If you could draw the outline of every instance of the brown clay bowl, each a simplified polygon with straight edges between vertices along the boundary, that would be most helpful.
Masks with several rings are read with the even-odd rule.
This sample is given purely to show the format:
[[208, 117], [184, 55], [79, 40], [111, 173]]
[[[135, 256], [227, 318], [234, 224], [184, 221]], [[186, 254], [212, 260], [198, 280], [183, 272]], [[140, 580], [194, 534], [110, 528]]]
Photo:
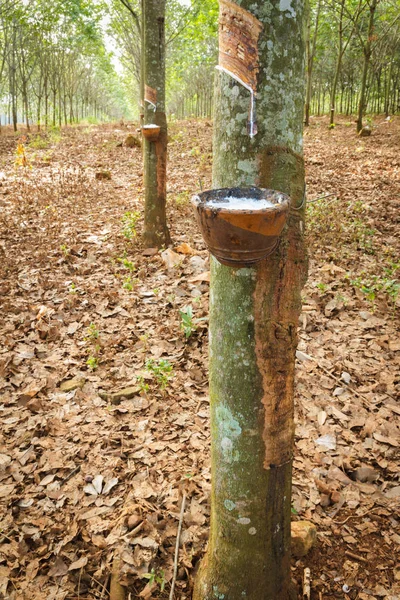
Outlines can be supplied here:
[[290, 197], [278, 191], [253, 187], [247, 188], [226, 188], [202, 192], [192, 197], [192, 203], [195, 209], [197, 220], [204, 239], [211, 253], [223, 264], [238, 268], [252, 266], [270, 254], [275, 248], [288, 216], [290, 205]]
[[144, 137], [149, 141], [156, 141], [158, 138], [161, 130], [160, 126], [153, 124], [150, 124], [142, 126], [142, 132]]

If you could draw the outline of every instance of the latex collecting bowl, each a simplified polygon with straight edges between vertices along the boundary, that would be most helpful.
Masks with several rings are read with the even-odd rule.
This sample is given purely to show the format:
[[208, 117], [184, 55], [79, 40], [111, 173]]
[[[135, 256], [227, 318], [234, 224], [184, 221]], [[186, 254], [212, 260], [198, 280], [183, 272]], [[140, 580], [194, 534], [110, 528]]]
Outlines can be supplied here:
[[197, 220], [204, 239], [211, 253], [223, 264], [238, 268], [251, 266], [271, 254], [277, 245], [278, 241], [288, 217], [290, 206], [290, 197], [278, 191], [253, 187], [248, 188], [227, 188], [205, 191], [192, 197], [192, 203], [195, 209]]
[[145, 138], [149, 141], [155, 141], [159, 138], [161, 127], [155, 124], [147, 124], [149, 125], [144, 125], [142, 128], [142, 133]]

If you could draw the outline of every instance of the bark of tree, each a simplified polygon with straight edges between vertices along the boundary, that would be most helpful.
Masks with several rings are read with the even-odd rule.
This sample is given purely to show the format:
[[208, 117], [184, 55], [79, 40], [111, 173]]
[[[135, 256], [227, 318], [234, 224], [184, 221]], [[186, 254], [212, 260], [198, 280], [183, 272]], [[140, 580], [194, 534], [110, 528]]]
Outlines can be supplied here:
[[277, 249], [255, 268], [236, 269], [222, 265], [212, 257], [210, 305], [210, 382], [212, 449], [211, 529], [208, 550], [201, 564], [195, 584], [194, 600], [228, 599], [233, 600], [286, 600], [292, 597], [290, 569], [291, 476], [294, 429], [293, 406], [295, 360], [298, 320], [301, 308], [301, 290], [306, 280], [307, 264], [304, 240], [304, 185], [303, 135], [305, 31], [305, 0], [293, 0], [289, 3], [272, 0], [241, 0], [238, 4], [256, 16], [265, 25], [259, 41], [259, 63], [257, 109], [258, 133], [252, 140], [246, 132], [249, 103], [249, 93], [225, 73], [217, 72], [215, 91], [213, 188], [255, 185], [278, 190], [290, 195], [292, 203], [289, 219]]
[[144, 244], [148, 247], [159, 247], [168, 245], [171, 241], [166, 219], [166, 176], [167, 154], [167, 123], [165, 111], [165, 0], [144, 0], [143, 8], [144, 50], [143, 54], [144, 68], [144, 84], [157, 91], [156, 109], [145, 101], [144, 121], [145, 125], [152, 124], [160, 126], [161, 130], [157, 141], [149, 141], [144, 138], [144, 166], [145, 200], [144, 231], [143, 238]]
[[378, 0], [372, 0], [369, 4], [369, 19], [367, 37], [366, 41], [363, 47], [364, 57], [363, 69], [359, 102], [358, 108], [357, 129], [357, 133], [359, 133], [363, 126], [363, 116], [366, 106], [367, 77], [372, 53], [372, 48], [371, 48], [374, 25], [375, 12], [378, 4]]
[[316, 49], [319, 22], [322, 0], [319, 0], [318, 3], [316, 12], [313, 36], [311, 41], [311, 26], [310, 17], [308, 18], [307, 35], [306, 47], [307, 61], [307, 81], [306, 92], [305, 115], [304, 125], [309, 126], [311, 100], [312, 94], [312, 74]]

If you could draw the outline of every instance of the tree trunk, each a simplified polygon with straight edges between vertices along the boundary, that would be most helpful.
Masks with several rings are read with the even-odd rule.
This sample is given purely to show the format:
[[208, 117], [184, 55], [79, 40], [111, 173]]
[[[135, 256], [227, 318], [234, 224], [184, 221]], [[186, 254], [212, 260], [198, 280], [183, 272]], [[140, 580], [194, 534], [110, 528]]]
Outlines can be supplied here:
[[367, 39], [364, 45], [364, 61], [360, 95], [358, 108], [357, 129], [357, 133], [359, 133], [363, 126], [363, 116], [365, 109], [365, 101], [367, 86], [367, 79], [370, 61], [372, 52], [371, 47], [371, 43], [374, 26], [374, 18], [378, 0], [372, 0], [369, 5], [370, 11]]
[[305, 119], [304, 124], [309, 127], [310, 109], [312, 90], [312, 74], [315, 54], [316, 52], [316, 46], [318, 31], [320, 11], [321, 9], [321, 0], [318, 0], [317, 10], [315, 20], [315, 24], [312, 42], [310, 38], [311, 34], [311, 30], [310, 15], [308, 18], [306, 49], [307, 59], [307, 78], [305, 110]]
[[210, 382], [212, 449], [211, 529], [208, 550], [195, 581], [194, 600], [228, 599], [235, 600], [286, 600], [292, 597], [290, 567], [291, 476], [294, 430], [293, 406], [295, 357], [298, 320], [301, 308], [301, 291], [306, 278], [306, 256], [304, 242], [304, 165], [302, 143], [303, 131], [305, 30], [305, 0], [292, 0], [290, 7], [268, 0], [242, 0], [240, 5], [258, 18], [264, 26], [258, 43], [259, 61], [257, 108], [258, 134], [251, 139], [246, 132], [250, 96], [248, 91], [222, 71], [216, 74], [213, 184], [214, 188], [256, 185], [281, 191], [290, 195], [292, 204], [289, 219], [277, 249], [254, 268], [237, 269], [221, 265], [215, 258], [211, 259], [210, 322]]
[[386, 79], [385, 78], [384, 92], [385, 96], [384, 97], [384, 109], [385, 117], [389, 116], [390, 91], [391, 87], [392, 69], [392, 65], [393, 63], [392, 58], [389, 63], [388, 71], [389, 72], [385, 71], [385, 75]]
[[155, 124], [161, 128], [157, 141], [150, 141], [144, 137], [144, 166], [145, 200], [144, 231], [143, 240], [146, 247], [157, 247], [166, 246], [171, 242], [166, 220], [166, 176], [167, 154], [167, 122], [165, 112], [165, 0], [145, 0], [144, 5], [143, 23], [144, 35], [144, 82], [146, 86], [156, 92], [155, 107], [145, 101], [144, 125]]

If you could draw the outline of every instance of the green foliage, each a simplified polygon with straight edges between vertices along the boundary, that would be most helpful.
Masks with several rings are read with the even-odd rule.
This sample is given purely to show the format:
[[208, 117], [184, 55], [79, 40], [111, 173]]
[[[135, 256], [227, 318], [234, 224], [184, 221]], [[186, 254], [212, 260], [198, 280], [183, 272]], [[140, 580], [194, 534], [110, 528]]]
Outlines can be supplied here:
[[129, 275], [128, 277], [124, 278], [122, 287], [127, 290], [130, 291], [132, 291], [137, 284], [138, 282], [138, 280], [130, 277]]
[[327, 291], [328, 287], [328, 285], [322, 282], [320, 282], [316, 284], [316, 287], [323, 293], [325, 293]]
[[163, 570], [161, 569], [157, 572], [152, 569], [150, 573], [143, 574], [143, 578], [148, 579], [148, 582], [150, 585], [154, 583], [158, 585], [160, 589], [160, 592], [163, 592], [165, 587], [165, 574]]
[[132, 273], [133, 272], [136, 270], [134, 263], [130, 261], [125, 257], [121, 258], [117, 258], [118, 263], [119, 262], [127, 269]]
[[163, 390], [167, 387], [169, 380], [173, 375], [173, 367], [168, 360], [162, 359], [156, 361], [152, 359], [148, 359], [145, 364], [146, 369], [153, 377], [161, 389]]
[[391, 263], [386, 267], [384, 269], [384, 274], [378, 275], [373, 275], [363, 272], [358, 276], [354, 278], [349, 278], [350, 283], [356, 288], [361, 290], [371, 304], [373, 308], [378, 295], [385, 297], [386, 296], [393, 307], [394, 310], [400, 293], [400, 281], [395, 276], [400, 268], [400, 263]]
[[188, 191], [185, 191], [178, 193], [175, 198], [175, 201], [177, 205], [181, 205], [184, 206], [188, 204], [189, 202], [190, 197], [190, 193]]
[[140, 218], [140, 212], [136, 211], [128, 211], [122, 216], [123, 229], [122, 233], [126, 239], [131, 240], [137, 236], [136, 226], [138, 221]]
[[86, 363], [89, 369], [92, 371], [96, 370], [98, 367], [98, 358], [94, 356], [90, 355], [86, 362]]
[[186, 338], [189, 338], [196, 329], [196, 326], [193, 320], [193, 311], [192, 306], [189, 305], [182, 310], [178, 311], [181, 318], [181, 329], [184, 333]]
[[35, 136], [35, 137], [31, 139], [29, 143], [29, 147], [35, 149], [47, 149], [49, 146], [49, 142], [45, 137], [38, 135]]
[[63, 243], [60, 247], [60, 249], [62, 252], [65, 258], [67, 258], [70, 254], [70, 249], [64, 244]]
[[97, 340], [99, 337], [99, 331], [94, 323], [90, 323], [90, 324], [87, 329], [87, 335], [85, 339], [86, 340], [92, 340], [90, 341]]
[[[197, 325], [201, 322], [207, 320], [207, 317], [197, 318], [193, 318], [193, 309], [191, 305], [188, 305], [178, 312], [181, 318], [181, 323], [180, 328], [184, 333], [187, 340], [197, 329]], [[198, 299], [193, 299], [194, 302], [198, 301]]]

